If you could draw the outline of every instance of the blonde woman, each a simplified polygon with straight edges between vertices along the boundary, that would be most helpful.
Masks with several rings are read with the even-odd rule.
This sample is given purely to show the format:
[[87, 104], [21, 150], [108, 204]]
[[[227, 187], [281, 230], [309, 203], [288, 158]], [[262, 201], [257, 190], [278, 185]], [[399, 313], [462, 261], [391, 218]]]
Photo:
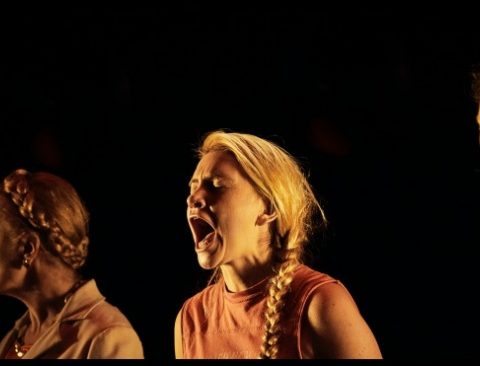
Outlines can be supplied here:
[[99, 291], [94, 280], [83, 280], [78, 271], [86, 260], [89, 241], [88, 232], [88, 213], [76, 191], [68, 182], [57, 176], [44, 172], [32, 173], [19, 169], [8, 175], [0, 186], [0, 293], [20, 299], [29, 309], [15, 324], [13, 328], [0, 343], [0, 358], [17, 359], [47, 358], [53, 359], [118, 358], [143, 358], [142, 344], [128, 320], [117, 308], [107, 303]]
[[298, 164], [286, 151], [273, 143], [252, 135], [216, 131], [207, 135], [199, 150], [200, 160], [190, 181], [190, 194], [187, 199], [187, 218], [193, 236], [198, 262], [202, 268], [214, 270], [213, 283], [185, 302], [177, 317], [175, 325], [175, 351], [178, 358], [381, 358], [379, 347], [372, 333], [347, 290], [336, 280], [302, 264], [302, 253], [313, 227], [326, 222], [323, 212]]

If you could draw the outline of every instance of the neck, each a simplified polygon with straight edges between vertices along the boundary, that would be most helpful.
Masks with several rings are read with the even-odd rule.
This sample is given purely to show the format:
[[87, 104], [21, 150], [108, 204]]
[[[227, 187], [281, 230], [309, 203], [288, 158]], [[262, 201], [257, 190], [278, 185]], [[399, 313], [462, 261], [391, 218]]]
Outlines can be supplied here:
[[238, 267], [226, 264], [221, 266], [222, 275], [224, 279], [227, 289], [232, 292], [237, 292], [245, 290], [273, 274], [273, 264], [269, 261], [261, 264], [256, 263], [255, 265]]
[[252, 286], [273, 274], [274, 257], [270, 241], [270, 236], [267, 231], [257, 242], [253, 249], [250, 249], [248, 254], [242, 254], [224, 264], [220, 265], [220, 269], [227, 288], [230, 292], [237, 292], [242, 291]]
[[38, 337], [41, 334], [56, 321], [58, 315], [64, 307], [67, 298], [78, 288], [79, 280], [78, 276], [66, 277], [56, 276], [56, 279], [50, 278], [46, 278], [31, 285], [22, 296], [18, 296], [26, 305], [29, 311], [30, 323], [25, 333], [24, 338], [24, 343], [33, 343]]

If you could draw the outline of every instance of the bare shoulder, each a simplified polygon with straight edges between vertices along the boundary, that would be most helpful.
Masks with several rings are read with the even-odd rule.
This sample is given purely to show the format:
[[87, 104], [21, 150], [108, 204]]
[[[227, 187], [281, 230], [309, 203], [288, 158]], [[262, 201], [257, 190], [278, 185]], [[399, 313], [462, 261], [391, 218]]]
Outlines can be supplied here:
[[[358, 308], [353, 298], [344, 286], [337, 282], [329, 282], [318, 287], [313, 293], [311, 297], [309, 309], [315, 310], [321, 310], [322, 314], [326, 315], [335, 315], [336, 312], [343, 312], [347, 311], [358, 312]], [[334, 312], [334, 314], [329, 313]]]
[[368, 325], [363, 318], [354, 300], [345, 287], [338, 283], [332, 282], [320, 286], [314, 291], [308, 304], [302, 320], [302, 352], [306, 357], [319, 358], [381, 358], [381, 353], [376, 340]]
[[184, 357], [183, 352], [182, 328], [181, 322], [182, 316], [182, 308], [178, 313], [175, 322], [174, 334], [175, 352], [175, 356], [177, 359], [181, 359]]

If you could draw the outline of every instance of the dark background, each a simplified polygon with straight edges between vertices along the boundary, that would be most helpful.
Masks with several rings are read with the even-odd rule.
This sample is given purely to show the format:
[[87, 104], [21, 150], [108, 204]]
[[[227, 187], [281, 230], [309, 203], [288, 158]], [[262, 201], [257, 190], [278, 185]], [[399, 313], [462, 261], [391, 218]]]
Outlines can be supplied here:
[[[146, 9], [72, 9], [4, 11], [0, 17], [1, 51], [0, 66], [0, 176], [20, 167], [54, 172], [73, 182], [91, 211], [91, 249], [85, 273], [95, 277], [102, 292], [129, 317], [143, 341], [147, 358], [173, 359], [173, 327], [175, 317], [184, 300], [203, 287], [208, 275], [198, 268], [185, 216], [187, 184], [195, 165], [193, 150], [205, 132], [221, 127], [257, 134], [281, 144], [304, 164], [332, 225], [311, 243], [310, 265], [342, 280], [354, 296], [387, 358], [478, 358], [477, 262], [474, 247], [480, 243], [478, 203], [478, 130], [475, 123], [476, 108], [470, 96], [469, 69], [480, 57], [480, 32], [473, 16], [463, 14], [421, 14], [404, 11], [357, 11], [236, 9], [186, 7]], [[3, 335], [24, 310], [16, 301], [2, 296], [0, 330]]]

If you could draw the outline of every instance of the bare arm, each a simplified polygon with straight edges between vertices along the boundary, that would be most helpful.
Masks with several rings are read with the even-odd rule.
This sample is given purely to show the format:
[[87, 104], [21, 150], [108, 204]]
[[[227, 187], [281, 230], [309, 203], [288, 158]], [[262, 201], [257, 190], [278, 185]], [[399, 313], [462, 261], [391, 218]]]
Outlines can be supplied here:
[[302, 353], [305, 358], [331, 358], [354, 359], [373, 359], [382, 358], [378, 344], [372, 332], [360, 313], [353, 299], [346, 289], [337, 283], [328, 283], [318, 288], [309, 303], [303, 317], [302, 324], [301, 343]]
[[183, 342], [182, 337], [181, 322], [182, 310], [180, 310], [176, 317], [174, 335], [175, 351], [175, 355], [176, 359], [182, 359], [184, 358], [183, 351]]

